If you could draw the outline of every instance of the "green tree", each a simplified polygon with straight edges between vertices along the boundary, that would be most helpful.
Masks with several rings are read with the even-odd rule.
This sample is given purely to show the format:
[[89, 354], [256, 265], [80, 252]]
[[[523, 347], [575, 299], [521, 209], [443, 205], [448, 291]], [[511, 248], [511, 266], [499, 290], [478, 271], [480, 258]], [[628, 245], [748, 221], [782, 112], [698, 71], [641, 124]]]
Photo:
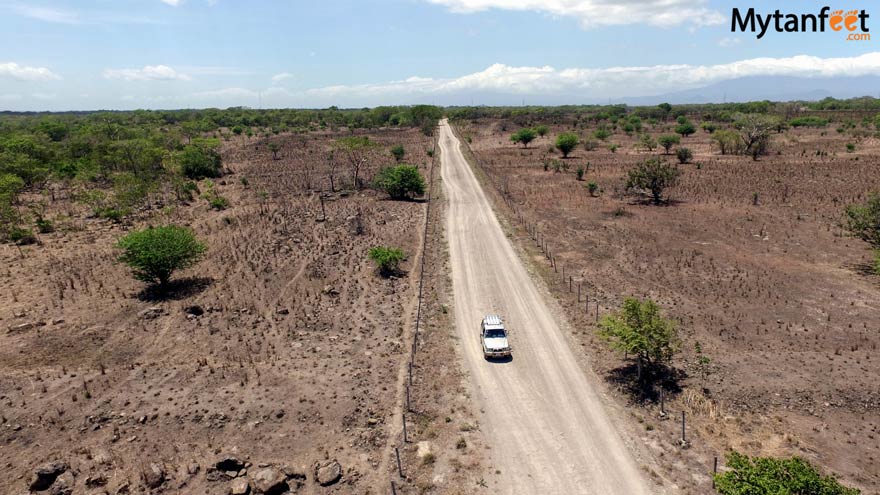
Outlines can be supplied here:
[[671, 135], [663, 135], [658, 138], [659, 145], [663, 147], [665, 151], [665, 154], [669, 154], [672, 146], [679, 144], [680, 140], [679, 136]]
[[17, 197], [19, 193], [25, 186], [25, 182], [17, 175], [4, 173], [0, 173], [0, 235], [5, 239], [11, 239], [13, 233], [17, 230], [21, 220], [20, 215], [16, 207]]
[[424, 194], [426, 187], [425, 182], [418, 170], [416, 166], [401, 164], [396, 166], [383, 168], [377, 175], [374, 182], [375, 187], [384, 191], [393, 199], [398, 200]]
[[572, 133], [563, 133], [559, 135], [558, 134], [555, 144], [558, 149], [562, 152], [564, 158], [568, 156], [576, 147], [579, 143], [579, 139], [577, 135]]
[[663, 191], [667, 188], [675, 185], [680, 174], [680, 172], [678, 168], [660, 159], [652, 158], [640, 163], [628, 172], [626, 185], [627, 189], [637, 189], [646, 190], [651, 193], [654, 203], [658, 204], [661, 202]]
[[270, 143], [266, 146], [272, 154], [273, 156], [273, 160], [277, 160], [279, 159], [278, 154], [281, 149], [280, 145], [276, 143]]
[[401, 162], [405, 156], [405, 148], [401, 145], [396, 145], [391, 148], [390, 152], [397, 163]]
[[696, 131], [695, 126], [690, 122], [686, 120], [685, 122], [681, 123], [675, 128], [675, 132], [679, 134], [683, 137], [686, 137], [695, 133]]
[[528, 128], [523, 128], [511, 135], [510, 140], [515, 143], [519, 143], [523, 145], [524, 148], [528, 148], [528, 144], [534, 140], [537, 135], [534, 129]]
[[865, 204], [848, 206], [845, 211], [846, 219], [846, 227], [854, 236], [868, 243], [875, 251], [875, 273], [880, 274], [880, 193], [875, 193], [870, 195]]
[[656, 140], [652, 136], [648, 134], [643, 134], [640, 139], [640, 145], [646, 149], [650, 152], [654, 150], [658, 144]]
[[549, 132], [549, 130], [548, 126], [544, 125], [539, 125], [534, 128], [534, 129], [538, 136], [543, 137]]
[[171, 276], [175, 271], [191, 267], [202, 258], [207, 248], [203, 243], [198, 240], [189, 228], [172, 225], [156, 227], [149, 227], [143, 230], [132, 232], [121, 238], [115, 246], [123, 251], [117, 260], [130, 266], [136, 279], [150, 283], [157, 283], [161, 286], [167, 286]]
[[740, 154], [742, 147], [742, 142], [737, 132], [731, 130], [721, 129], [713, 133], [712, 138], [717, 144], [722, 155], [735, 154]]
[[608, 139], [612, 134], [608, 129], [604, 127], [601, 127], [594, 131], [593, 136], [597, 139], [604, 141]]
[[669, 113], [670, 114], [672, 110], [672, 106], [668, 103], [663, 103], [657, 105], [660, 110], [664, 113], [664, 119], [668, 118]]
[[369, 258], [376, 263], [377, 267], [382, 275], [387, 277], [399, 273], [399, 264], [406, 257], [402, 249], [382, 246], [378, 246], [370, 249], [369, 253]]
[[619, 311], [603, 317], [599, 326], [599, 334], [614, 350], [621, 351], [637, 359], [639, 377], [641, 381], [643, 366], [651, 367], [668, 364], [678, 350], [680, 343], [675, 323], [661, 315], [659, 306], [650, 299], [643, 301], [636, 298], [627, 298]]
[[832, 476], [824, 476], [806, 461], [798, 457], [781, 459], [764, 457], [749, 457], [732, 450], [727, 456], [727, 470], [714, 475], [717, 491], [722, 495], [859, 495], [859, 490], [843, 486]]
[[178, 161], [183, 175], [193, 180], [199, 180], [205, 178], [214, 178], [220, 176], [222, 162], [221, 155], [214, 149], [196, 145], [188, 145], [178, 154]]

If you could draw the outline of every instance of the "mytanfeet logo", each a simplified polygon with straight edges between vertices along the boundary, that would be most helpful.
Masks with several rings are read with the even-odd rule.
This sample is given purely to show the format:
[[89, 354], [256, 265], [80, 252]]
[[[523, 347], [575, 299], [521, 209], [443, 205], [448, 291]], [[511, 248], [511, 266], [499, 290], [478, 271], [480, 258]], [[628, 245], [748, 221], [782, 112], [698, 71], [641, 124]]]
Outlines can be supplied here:
[[762, 14], [756, 13], [755, 8], [749, 8], [744, 15], [739, 8], [732, 8], [731, 32], [750, 31], [756, 34], [757, 39], [762, 39], [771, 27], [779, 33], [826, 32], [826, 27], [835, 32], [842, 32], [846, 34], [845, 39], [851, 41], [870, 41], [871, 38], [867, 22], [870, 16], [864, 9], [833, 9], [826, 5], [817, 13], [783, 13], [777, 9], [772, 13]]

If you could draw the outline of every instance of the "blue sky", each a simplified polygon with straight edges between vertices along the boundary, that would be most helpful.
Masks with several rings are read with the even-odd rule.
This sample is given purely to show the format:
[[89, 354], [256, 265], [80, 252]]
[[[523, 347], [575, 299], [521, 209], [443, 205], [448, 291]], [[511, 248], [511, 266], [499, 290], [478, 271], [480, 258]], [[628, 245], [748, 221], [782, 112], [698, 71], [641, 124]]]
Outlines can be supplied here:
[[[841, 33], [769, 33], [759, 41], [750, 33], [730, 33], [731, 7], [755, 8], [760, 14], [782, 6], [794, 13], [817, 13], [825, 2], [739, 2], [703, 0], [327, 0], [318, 3], [304, 0], [103, 0], [81, 1], [40, 0], [0, 1], [0, 37], [5, 49], [0, 55], [0, 110], [36, 110], [169, 108], [241, 105], [271, 107], [365, 106], [427, 102], [440, 104], [587, 101], [656, 94], [706, 85], [744, 75], [791, 75], [805, 77], [880, 75], [880, 19], [876, 20], [878, 41], [846, 41]], [[862, 2], [872, 16], [867, 26], [875, 25], [870, 3]]]

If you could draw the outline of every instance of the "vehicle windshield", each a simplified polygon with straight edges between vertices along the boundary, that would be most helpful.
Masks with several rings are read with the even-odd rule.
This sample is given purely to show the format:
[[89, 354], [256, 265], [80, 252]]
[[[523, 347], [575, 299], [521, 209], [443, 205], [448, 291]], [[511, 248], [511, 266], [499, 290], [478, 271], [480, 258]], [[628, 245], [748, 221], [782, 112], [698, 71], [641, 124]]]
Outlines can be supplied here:
[[486, 331], [486, 338], [502, 338], [506, 337], [506, 335], [505, 330], [501, 329], [490, 329]]

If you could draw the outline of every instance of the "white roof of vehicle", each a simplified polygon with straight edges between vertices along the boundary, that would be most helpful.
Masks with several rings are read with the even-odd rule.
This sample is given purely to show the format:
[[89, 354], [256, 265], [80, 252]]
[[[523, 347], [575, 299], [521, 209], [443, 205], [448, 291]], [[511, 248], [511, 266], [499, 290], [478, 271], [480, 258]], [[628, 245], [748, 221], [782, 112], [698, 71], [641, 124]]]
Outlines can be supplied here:
[[483, 321], [486, 326], [503, 326], [503, 324], [500, 316], [496, 315], [486, 315]]

